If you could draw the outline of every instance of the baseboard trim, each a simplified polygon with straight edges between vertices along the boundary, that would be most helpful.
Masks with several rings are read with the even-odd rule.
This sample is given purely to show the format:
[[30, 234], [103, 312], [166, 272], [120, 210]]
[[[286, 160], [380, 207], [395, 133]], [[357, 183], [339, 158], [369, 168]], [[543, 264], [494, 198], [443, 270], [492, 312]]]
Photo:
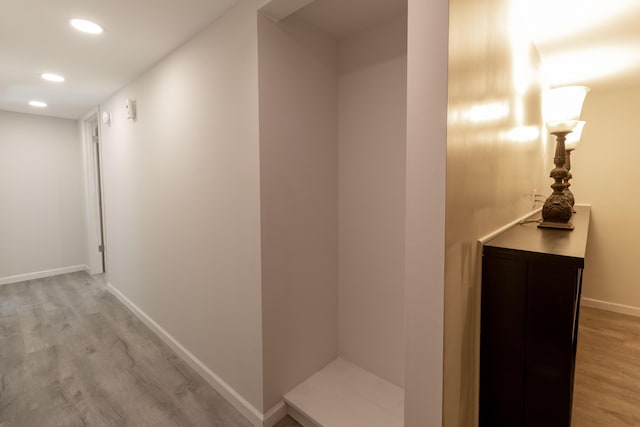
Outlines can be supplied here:
[[168, 345], [208, 383], [256, 427], [271, 427], [286, 415], [286, 408], [283, 402], [280, 402], [264, 414], [263, 414], [244, 398], [234, 389], [211, 370], [201, 361], [188, 350], [178, 341], [114, 286], [109, 281], [106, 288], [120, 301], [126, 306], [146, 325]]
[[4, 277], [0, 277], [0, 285], [4, 285], [9, 284], [16, 283], [29, 280], [33, 280], [48, 277], [81, 271], [86, 271], [90, 268], [88, 266], [83, 264], [84, 265], [78, 265], [58, 268], [35, 272]]
[[640, 307], [637, 307], [614, 303], [609, 302], [595, 299], [587, 298], [583, 297], [581, 300], [581, 306], [599, 309], [633, 316], [640, 317]]

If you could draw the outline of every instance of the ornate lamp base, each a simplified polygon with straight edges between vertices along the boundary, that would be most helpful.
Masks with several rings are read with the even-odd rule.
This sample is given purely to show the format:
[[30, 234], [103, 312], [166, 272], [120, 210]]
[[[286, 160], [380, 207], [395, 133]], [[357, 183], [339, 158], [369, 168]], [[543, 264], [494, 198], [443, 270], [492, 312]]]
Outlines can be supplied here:
[[545, 202], [542, 211], [543, 222], [538, 225], [539, 228], [551, 228], [558, 229], [573, 230], [574, 227], [570, 220], [572, 216], [572, 208], [566, 197], [562, 194], [551, 194]]
[[555, 180], [551, 186], [554, 191], [546, 200], [542, 209], [542, 214], [543, 222], [538, 225], [539, 228], [545, 228], [569, 230], [573, 230], [574, 227], [570, 220], [573, 212], [573, 208], [565, 194], [568, 184], [564, 181], [568, 180], [569, 172], [564, 168], [565, 160], [565, 140], [566, 136], [571, 131], [555, 132], [551, 133], [556, 137], [556, 151], [554, 159], [555, 168], [551, 171], [550, 176]]

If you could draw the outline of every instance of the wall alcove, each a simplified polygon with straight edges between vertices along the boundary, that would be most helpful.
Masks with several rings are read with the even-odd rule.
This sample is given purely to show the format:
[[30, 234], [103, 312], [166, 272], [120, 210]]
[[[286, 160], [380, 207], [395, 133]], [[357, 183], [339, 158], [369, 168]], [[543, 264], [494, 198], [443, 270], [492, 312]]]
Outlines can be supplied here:
[[345, 2], [338, 0], [318, 0], [277, 22], [261, 15], [258, 24], [262, 250], [265, 407], [273, 407], [284, 394], [290, 410], [299, 419], [309, 418], [322, 425], [351, 425], [349, 419], [372, 418], [363, 425], [401, 426], [403, 421], [404, 353], [404, 298], [407, 107], [407, 0]]

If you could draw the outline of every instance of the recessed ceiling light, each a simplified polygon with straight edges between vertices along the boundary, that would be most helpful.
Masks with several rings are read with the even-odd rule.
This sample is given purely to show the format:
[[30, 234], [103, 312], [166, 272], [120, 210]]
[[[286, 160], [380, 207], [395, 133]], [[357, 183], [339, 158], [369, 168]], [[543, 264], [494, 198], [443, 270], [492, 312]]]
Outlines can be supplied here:
[[70, 24], [76, 29], [83, 32], [91, 34], [99, 34], [103, 32], [103, 28], [99, 25], [93, 22], [87, 20], [81, 19], [71, 19]]
[[62, 76], [56, 74], [50, 73], [44, 73], [40, 76], [44, 79], [48, 81], [55, 82], [64, 82], [65, 80], [66, 79]]
[[39, 108], [43, 108], [47, 107], [47, 105], [46, 103], [42, 101], [32, 100], [33, 101], [29, 101], [29, 105], [33, 107]]

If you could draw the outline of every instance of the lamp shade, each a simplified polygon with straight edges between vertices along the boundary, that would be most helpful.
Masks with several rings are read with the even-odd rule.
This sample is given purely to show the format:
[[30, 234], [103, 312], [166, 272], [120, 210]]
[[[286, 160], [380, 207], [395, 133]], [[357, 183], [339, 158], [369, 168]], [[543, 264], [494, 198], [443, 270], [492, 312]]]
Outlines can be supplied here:
[[577, 125], [573, 129], [566, 137], [565, 146], [566, 150], [575, 150], [578, 146], [581, 139], [582, 132], [584, 127], [586, 123], [585, 121], [579, 121]]
[[542, 93], [542, 112], [546, 127], [549, 132], [566, 132], [570, 131], [577, 125], [580, 118], [583, 103], [586, 96], [590, 89], [584, 86], [566, 86], [547, 90]]

